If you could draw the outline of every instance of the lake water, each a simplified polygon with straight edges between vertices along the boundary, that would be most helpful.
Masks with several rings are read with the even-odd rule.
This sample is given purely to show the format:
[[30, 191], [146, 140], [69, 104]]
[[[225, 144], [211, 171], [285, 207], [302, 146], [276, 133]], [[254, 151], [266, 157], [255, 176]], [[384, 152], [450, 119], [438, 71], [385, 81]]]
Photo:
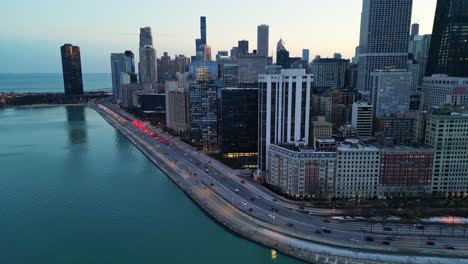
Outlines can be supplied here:
[[65, 107], [0, 109], [0, 263], [33, 263], [37, 264], [74, 263], [160, 263], [164, 264], [211, 263], [235, 264], [276, 263], [292, 264], [300, 262], [284, 256], [272, 261], [270, 250], [237, 237], [221, 228], [198, 209], [190, 199], [123, 136], [110, 126], [93, 109], [77, 106]]
[[[63, 76], [62, 73], [52, 73], [48, 74], [40, 73], [24, 73], [18, 74], [0, 73], [0, 92], [31, 93], [36, 93], [49, 92], [60, 93], [64, 92]], [[91, 73], [83, 73], [83, 85], [84, 91], [89, 91], [107, 89], [111, 89], [112, 85], [111, 74]]]

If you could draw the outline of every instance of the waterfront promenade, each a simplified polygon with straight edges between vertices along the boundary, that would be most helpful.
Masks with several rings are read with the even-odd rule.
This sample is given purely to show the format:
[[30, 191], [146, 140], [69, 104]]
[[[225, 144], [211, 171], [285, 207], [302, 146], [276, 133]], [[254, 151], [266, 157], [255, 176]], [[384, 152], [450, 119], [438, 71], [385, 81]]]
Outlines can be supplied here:
[[[243, 237], [297, 258], [315, 263], [420, 263], [424, 262], [439, 263], [465, 263], [466, 251], [460, 250], [448, 252], [440, 249], [391, 247], [365, 243], [361, 239], [360, 243], [353, 243], [347, 240], [337, 239], [341, 232], [336, 232], [338, 237], [315, 236], [301, 231], [303, 227], [299, 221], [288, 219], [289, 215], [295, 216], [297, 212], [286, 205], [276, 205], [283, 210], [291, 210], [285, 214], [281, 212], [273, 219], [265, 215], [261, 204], [257, 206], [254, 202], [247, 199], [241, 203], [232, 190], [230, 182], [234, 176], [227, 171], [221, 172], [224, 168], [218, 164], [211, 164], [204, 155], [197, 154], [173, 138], [171, 144], [157, 142], [151, 143], [152, 138], [138, 130], [130, 123], [132, 117], [109, 104], [105, 104], [110, 113], [105, 111], [94, 102], [89, 105], [104, 117], [103, 118], [123, 134], [151, 160], [159, 167], [209, 215], [229, 230]], [[242, 191], [253, 197], [257, 190], [252, 190], [252, 186], [247, 185]], [[254, 213], [248, 211], [247, 207], [243, 209], [243, 203], [253, 207]], [[255, 202], [269, 205], [263, 198]], [[225, 174], [222, 179], [213, 175]], [[295, 227], [288, 227], [287, 223], [294, 223]], [[270, 197], [265, 193], [259, 193], [264, 197]], [[316, 222], [315, 228], [320, 228], [320, 224]], [[333, 225], [333, 229], [338, 229], [337, 225]], [[355, 231], [349, 233], [360, 234]], [[418, 255], [427, 257], [416, 257]]]

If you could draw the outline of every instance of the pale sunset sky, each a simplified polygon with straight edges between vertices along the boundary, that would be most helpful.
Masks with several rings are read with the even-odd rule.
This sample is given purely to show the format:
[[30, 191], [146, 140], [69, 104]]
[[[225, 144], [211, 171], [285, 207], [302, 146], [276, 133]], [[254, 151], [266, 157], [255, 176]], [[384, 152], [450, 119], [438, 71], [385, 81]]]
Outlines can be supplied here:
[[[52, 0], [15, 0], [2, 3], [2, 22], [0, 26], [0, 73], [61, 73], [60, 46], [67, 42], [80, 46], [83, 72], [88, 73], [110, 73], [110, 53], [131, 49], [138, 59], [138, 35], [140, 27], [148, 26], [152, 27], [155, 46], [159, 58], [165, 50], [173, 57], [175, 54], [194, 55], [195, 39], [200, 36], [199, 16], [207, 16], [207, 39], [212, 48], [213, 56], [220, 50], [230, 50], [241, 39], [248, 39], [250, 50], [256, 49], [256, 32], [258, 24], [268, 24], [270, 28], [270, 52], [276, 48], [276, 44], [280, 38], [284, 40], [291, 56], [301, 56], [303, 47], [310, 49], [310, 57], [317, 55], [330, 58], [334, 52], [342, 53], [345, 58], [351, 58], [358, 43], [362, 0], [238, 0], [234, 1], [220, 0], [133, 0], [78, 0], [74, 1]], [[437, 0], [414, 0], [412, 22], [420, 22], [420, 34], [431, 34]]]

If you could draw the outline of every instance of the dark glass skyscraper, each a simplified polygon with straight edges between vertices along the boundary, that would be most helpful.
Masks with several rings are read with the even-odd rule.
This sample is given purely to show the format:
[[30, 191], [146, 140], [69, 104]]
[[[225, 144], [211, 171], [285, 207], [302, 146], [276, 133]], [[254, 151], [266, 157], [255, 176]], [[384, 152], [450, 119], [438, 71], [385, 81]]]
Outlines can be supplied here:
[[433, 74], [445, 74], [456, 77], [468, 77], [468, 0], [438, 0], [437, 5], [430, 48], [428, 61], [426, 69], [426, 76], [430, 76]]
[[80, 48], [71, 44], [64, 44], [61, 48], [61, 53], [63, 73], [64, 85], [64, 90], [66, 95], [79, 95], [83, 94], [83, 89], [82, 74], [80, 52]]
[[247, 40], [239, 40], [238, 43], [238, 54], [248, 54], [249, 52], [249, 41]]
[[202, 16], [201, 18], [200, 16], [200, 20], [201, 38], [201, 45], [206, 45], [207, 43], [207, 32], [206, 17]]

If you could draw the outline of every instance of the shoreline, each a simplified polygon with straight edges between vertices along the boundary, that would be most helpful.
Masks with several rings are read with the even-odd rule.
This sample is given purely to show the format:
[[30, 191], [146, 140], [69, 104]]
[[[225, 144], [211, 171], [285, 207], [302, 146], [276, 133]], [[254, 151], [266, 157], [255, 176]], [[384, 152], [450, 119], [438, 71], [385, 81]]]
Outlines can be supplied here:
[[[231, 205], [216, 193], [187, 175], [183, 169], [171, 165], [171, 161], [162, 155], [155, 155], [142, 144], [138, 144], [139, 138], [129, 132], [91, 102], [88, 106], [102, 116], [105, 121], [126, 137], [129, 141], [170, 179], [212, 220], [231, 233], [243, 239], [260, 245], [268, 249], [273, 249], [290, 257], [311, 263], [360, 263], [365, 264], [384, 263], [464, 263], [462, 259], [452, 256], [439, 256], [415, 255], [415, 252], [404, 252], [399, 250], [391, 252], [376, 252], [373, 247], [357, 248], [350, 248], [346, 242], [326, 243], [328, 241], [314, 241], [304, 240], [299, 234], [284, 232], [241, 212], [232, 211]], [[210, 192], [210, 199], [206, 200], [206, 192]], [[229, 219], [225, 214], [227, 209], [230, 213]], [[198, 193], [205, 192], [204, 196]]]

